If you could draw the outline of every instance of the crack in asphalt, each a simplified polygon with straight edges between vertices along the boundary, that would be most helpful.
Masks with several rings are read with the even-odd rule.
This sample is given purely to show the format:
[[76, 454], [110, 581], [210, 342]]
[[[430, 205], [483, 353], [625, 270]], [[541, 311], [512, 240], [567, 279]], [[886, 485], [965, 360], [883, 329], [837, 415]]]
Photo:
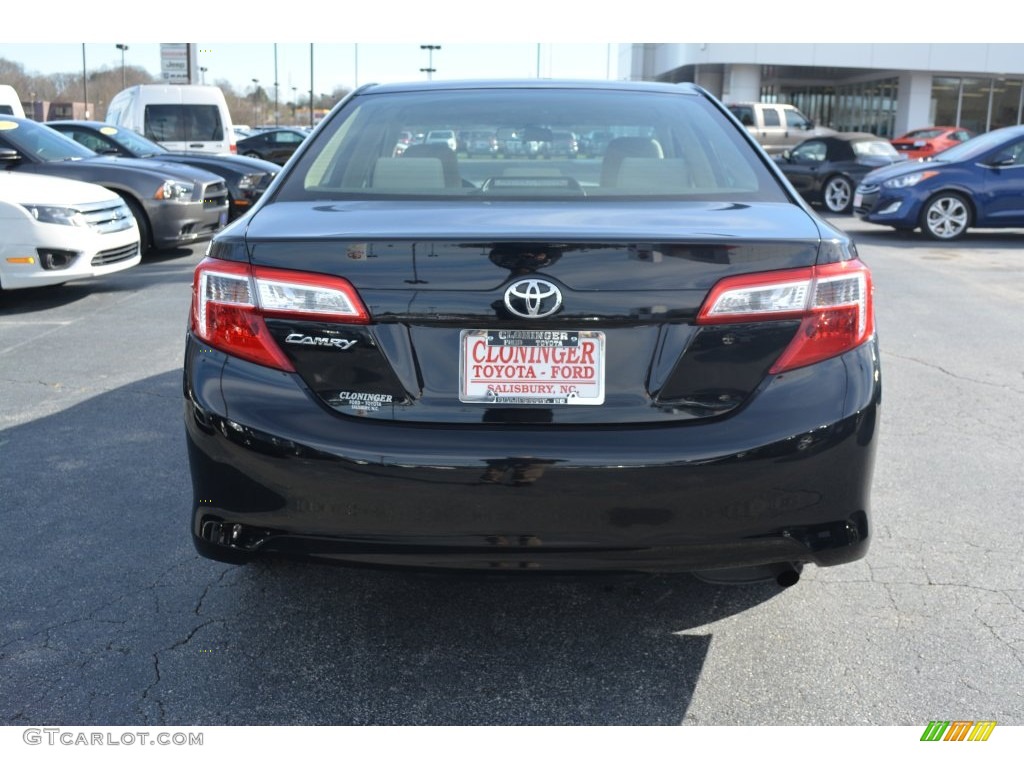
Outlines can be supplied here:
[[[68, 653], [55, 644], [53, 633], [76, 624], [94, 623], [118, 626], [124, 628], [132, 622], [132, 618], [119, 619], [97, 618], [99, 613], [149, 593], [154, 601], [154, 612], [160, 614], [160, 601], [156, 589], [166, 586], [163, 581], [169, 574], [187, 564], [194, 562], [200, 556], [196, 555], [165, 568], [149, 584], [136, 590], [120, 595], [91, 609], [85, 614], [53, 623], [0, 645], [0, 661], [10, 659], [7, 649], [17, 644], [25, 644], [54, 653]], [[162, 701], [150, 693], [163, 681], [160, 669], [160, 654], [172, 651], [185, 645], [204, 627], [217, 623], [224, 623], [224, 619], [211, 619], [191, 628], [185, 637], [165, 648], [154, 651], [152, 655], [155, 679], [143, 690], [140, 702], [152, 701], [158, 708], [161, 725], [166, 722], [166, 714]], [[25, 704], [9, 719], [14, 722], [26, 717], [26, 713], [50, 697], [62, 678], [49, 681], [40, 694]], [[131, 649], [123, 647], [112, 648], [116, 639], [108, 639], [104, 648], [95, 650], [85, 650], [85, 659], [69, 662], [79, 670], [84, 669], [94, 655], [100, 653], [131, 654]], [[197, 614], [210, 589], [222, 583], [227, 574], [242, 566], [228, 566], [205, 586], [193, 612]], [[150, 718], [143, 705], [138, 711], [146, 723], [150, 725]], [[40, 637], [43, 642], [32, 642]]]
[[0, 382], [16, 384], [29, 384], [27, 385], [37, 384], [49, 387], [62, 387], [67, 386], [60, 382], [48, 382], [40, 379], [30, 380], [23, 380], [4, 377], [0, 377]]
[[938, 371], [952, 378], [969, 383], [976, 384], [1024, 395], [1024, 390], [1009, 385], [980, 380], [958, 374], [951, 371], [937, 364], [933, 363], [917, 358], [888, 351], [885, 356], [916, 363]]
[[[152, 656], [155, 679], [142, 693], [141, 700], [145, 702], [149, 700], [156, 704], [159, 712], [159, 725], [166, 725], [166, 712], [162, 700], [155, 695], [150, 699], [150, 694], [162, 681], [162, 675], [160, 669], [160, 655], [170, 652], [187, 645], [198, 632], [208, 626], [215, 624], [226, 624], [224, 619], [211, 619], [192, 628], [185, 637], [167, 647], [153, 652]], [[150, 724], [147, 713], [143, 712], [147, 725]]]
[[[88, 392], [105, 393], [119, 388], [118, 386], [104, 387], [70, 385], [63, 382], [51, 382], [40, 379], [28, 380], [0, 377], [0, 382], [19, 385], [33, 386], [37, 385], [67, 394]], [[123, 387], [130, 393], [170, 399], [178, 399], [182, 396], [176, 388], [173, 392], [165, 393], [143, 388], [137, 388], [129, 384]]]
[[238, 570], [243, 565], [232, 565], [225, 568], [214, 582], [207, 584], [199, 598], [193, 611], [196, 616], [200, 615], [202, 606], [210, 590], [215, 587], [219, 587], [223, 582], [226, 576], [233, 571]]

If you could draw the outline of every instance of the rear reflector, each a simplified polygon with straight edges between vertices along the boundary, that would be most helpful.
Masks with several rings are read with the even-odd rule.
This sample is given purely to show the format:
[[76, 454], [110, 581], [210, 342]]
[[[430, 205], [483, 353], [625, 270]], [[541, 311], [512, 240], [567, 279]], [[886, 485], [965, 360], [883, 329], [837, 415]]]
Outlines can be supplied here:
[[873, 334], [872, 284], [869, 269], [856, 258], [845, 261], [802, 269], [753, 274], [726, 278], [715, 285], [698, 314], [697, 325], [709, 325], [784, 319], [803, 319], [793, 340], [771, 368], [770, 373], [777, 373], [805, 366], [843, 353], [867, 341]]
[[264, 321], [266, 317], [313, 319], [331, 323], [364, 324], [370, 322], [368, 313], [352, 285], [340, 277], [254, 266], [244, 263], [207, 258], [197, 266], [194, 277], [192, 308], [192, 329], [197, 337], [212, 347], [259, 364], [287, 371], [295, 371], [293, 366], [271, 337]]

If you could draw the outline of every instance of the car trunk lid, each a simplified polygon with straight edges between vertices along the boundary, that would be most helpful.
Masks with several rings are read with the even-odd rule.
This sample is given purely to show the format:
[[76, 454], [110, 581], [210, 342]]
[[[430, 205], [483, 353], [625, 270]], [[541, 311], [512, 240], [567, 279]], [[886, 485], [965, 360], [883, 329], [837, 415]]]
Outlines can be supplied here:
[[[373, 320], [365, 326], [286, 318], [268, 318], [268, 328], [311, 391], [329, 408], [352, 417], [434, 423], [579, 424], [653, 423], [722, 416], [751, 396], [800, 325], [793, 320], [697, 327], [694, 320], [711, 288], [724, 277], [811, 266], [817, 258], [820, 235], [814, 219], [792, 204], [687, 203], [651, 201], [633, 204], [489, 202], [415, 203], [357, 201], [317, 205], [278, 203], [256, 211], [247, 223], [247, 254], [254, 265], [341, 276], [353, 284]], [[285, 223], [302, 238], [279, 238]], [[531, 290], [539, 310], [530, 313]], [[560, 306], [547, 304], [557, 292]]]

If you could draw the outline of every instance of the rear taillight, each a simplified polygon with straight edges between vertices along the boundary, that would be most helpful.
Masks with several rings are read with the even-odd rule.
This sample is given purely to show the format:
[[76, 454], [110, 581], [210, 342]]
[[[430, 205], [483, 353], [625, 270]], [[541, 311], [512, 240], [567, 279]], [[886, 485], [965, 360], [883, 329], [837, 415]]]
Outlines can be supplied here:
[[845, 261], [801, 269], [762, 273], [726, 278], [715, 285], [698, 314], [697, 324], [704, 325], [799, 319], [801, 324], [793, 339], [769, 371], [774, 374], [801, 367], [839, 355], [867, 341], [873, 334], [872, 282], [868, 268], [856, 258]]
[[230, 354], [262, 365], [293, 372], [294, 367], [273, 340], [265, 323], [264, 318], [286, 318], [334, 323], [364, 324], [369, 322], [368, 312], [352, 285], [342, 278], [320, 274], [254, 266], [245, 263], [206, 258], [196, 268], [194, 277], [191, 319], [192, 332], [203, 342]]
[[237, 154], [237, 145], [235, 144], [230, 144], [229, 147], [229, 152], [232, 154]]

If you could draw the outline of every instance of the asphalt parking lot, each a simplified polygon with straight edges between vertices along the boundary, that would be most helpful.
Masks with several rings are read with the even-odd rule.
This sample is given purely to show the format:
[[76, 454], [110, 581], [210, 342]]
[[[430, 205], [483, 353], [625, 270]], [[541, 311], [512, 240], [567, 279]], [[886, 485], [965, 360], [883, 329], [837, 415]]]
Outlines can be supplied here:
[[1024, 303], [1024, 231], [972, 232], [962, 241], [943, 245], [836, 216], [857, 239], [862, 258], [874, 269], [884, 383], [882, 427], [874, 490], [874, 541], [867, 559], [832, 569], [807, 568], [794, 588], [710, 586], [687, 575], [506, 578], [349, 569], [281, 562], [235, 567], [200, 559], [188, 538], [190, 488], [183, 435], [180, 366], [192, 271], [204, 248], [160, 253], [120, 276], [0, 297], [0, 519], [8, 536], [0, 570], [0, 725], [478, 724], [923, 725], [934, 719], [994, 720], [1007, 725], [1024, 725], [1024, 508], [1020, 493], [1024, 452], [1024, 348], [1019, 327]]

